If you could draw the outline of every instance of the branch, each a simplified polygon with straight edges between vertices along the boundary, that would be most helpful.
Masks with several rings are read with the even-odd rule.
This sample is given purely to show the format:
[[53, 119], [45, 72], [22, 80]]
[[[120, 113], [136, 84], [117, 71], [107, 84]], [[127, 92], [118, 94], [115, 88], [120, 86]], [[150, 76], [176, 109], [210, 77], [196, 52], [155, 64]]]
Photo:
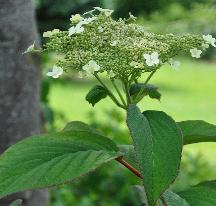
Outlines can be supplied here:
[[127, 168], [128, 169], [138, 177], [142, 179], [143, 179], [143, 177], [141, 173], [133, 167], [121, 157], [117, 158], [116, 157], [116, 161], [117, 161]]

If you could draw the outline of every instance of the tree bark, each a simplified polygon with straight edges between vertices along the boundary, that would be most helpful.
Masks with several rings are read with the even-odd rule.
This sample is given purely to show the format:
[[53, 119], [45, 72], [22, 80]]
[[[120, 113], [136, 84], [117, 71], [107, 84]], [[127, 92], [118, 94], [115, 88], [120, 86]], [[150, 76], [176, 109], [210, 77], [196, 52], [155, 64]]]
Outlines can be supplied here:
[[[0, 0], [0, 154], [11, 145], [23, 138], [40, 132], [40, 124], [39, 107], [40, 101], [39, 97], [40, 87], [40, 72], [38, 64], [38, 59], [36, 56], [28, 55], [22, 55], [22, 52], [35, 41], [39, 44], [35, 20], [34, 9], [30, 0]], [[23, 199], [23, 206], [44, 206], [48, 205], [48, 194], [46, 190], [40, 190], [36, 191], [29, 191], [13, 195], [4, 199], [0, 200], [0, 206], [8, 206], [14, 199]]]

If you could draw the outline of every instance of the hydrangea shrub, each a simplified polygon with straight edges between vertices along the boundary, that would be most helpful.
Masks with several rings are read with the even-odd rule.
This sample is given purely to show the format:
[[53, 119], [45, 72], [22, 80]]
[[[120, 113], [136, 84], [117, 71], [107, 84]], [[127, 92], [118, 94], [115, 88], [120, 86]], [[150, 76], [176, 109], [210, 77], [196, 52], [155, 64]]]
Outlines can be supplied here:
[[[128, 19], [113, 20], [111, 16], [112, 10], [95, 7], [93, 10], [82, 15], [76, 14], [71, 17], [71, 28], [67, 31], [61, 31], [57, 29], [45, 32], [43, 36], [48, 39], [42, 52], [54, 52], [61, 54], [62, 58], [57, 61], [52, 70], [46, 74], [56, 79], [64, 73], [68, 74], [76, 69], [82, 79], [92, 75], [98, 80], [98, 84], [91, 89], [86, 96], [86, 100], [93, 106], [106, 97], [110, 97], [116, 105], [127, 113], [127, 118], [126, 122], [131, 136], [131, 145], [119, 145], [93, 128], [82, 122], [78, 121], [69, 122], [62, 131], [52, 134], [43, 134], [27, 138], [11, 147], [0, 156], [0, 197], [28, 189], [44, 188], [61, 184], [65, 184], [94, 170], [101, 165], [114, 160], [128, 169], [142, 181], [142, 185], [135, 186], [145, 201], [143, 204], [149, 206], [216, 206], [216, 181], [203, 182], [184, 191], [174, 192], [169, 188], [174, 182], [178, 174], [182, 151], [184, 145], [201, 142], [216, 142], [216, 126], [200, 120], [176, 122], [173, 118], [161, 111], [141, 111], [137, 104], [148, 96], [154, 99], [160, 99], [161, 95], [156, 86], [148, 83], [152, 77], [164, 64], [168, 64], [177, 70], [181, 63], [174, 58], [183, 53], [188, 53], [195, 58], [200, 58], [202, 54], [210, 46], [216, 47], [216, 39], [209, 35], [193, 35], [189, 34], [178, 36], [171, 34], [161, 35], [148, 32], [144, 27], [136, 24], [136, 18], [130, 13]], [[41, 52], [33, 43], [24, 53], [35, 52]], [[103, 79], [105, 74], [114, 87], [107, 86]], [[143, 76], [147, 78], [143, 81]]]

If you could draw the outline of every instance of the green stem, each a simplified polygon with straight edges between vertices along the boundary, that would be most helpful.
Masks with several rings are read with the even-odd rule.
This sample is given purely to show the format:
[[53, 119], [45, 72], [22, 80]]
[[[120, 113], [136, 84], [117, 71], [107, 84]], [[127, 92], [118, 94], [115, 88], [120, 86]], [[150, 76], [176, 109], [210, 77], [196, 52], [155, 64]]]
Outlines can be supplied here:
[[150, 80], [157, 70], [154, 70], [154, 72], [153, 70], [147, 78], [143, 85], [143, 86], [138, 93], [136, 98], [134, 102], [137, 103], [140, 101], [140, 97], [144, 91], [145, 89], [145, 87]]
[[111, 81], [119, 96], [124, 106], [126, 107], [127, 105], [120, 91], [115, 83], [114, 79], [113, 81], [112, 79]]
[[144, 83], [144, 85], [146, 85], [152, 77], [157, 70], [153, 70], [155, 71], [152, 71]]
[[126, 107], [120, 103], [116, 97], [114, 95], [103, 82], [95, 72], [94, 75], [96, 78], [106, 90], [107, 90], [108, 94], [115, 104], [121, 108], [126, 109]]
[[127, 101], [127, 105], [128, 105], [132, 103], [129, 91], [129, 86], [127, 81], [122, 80], [123, 82], [123, 83], [125, 90]]

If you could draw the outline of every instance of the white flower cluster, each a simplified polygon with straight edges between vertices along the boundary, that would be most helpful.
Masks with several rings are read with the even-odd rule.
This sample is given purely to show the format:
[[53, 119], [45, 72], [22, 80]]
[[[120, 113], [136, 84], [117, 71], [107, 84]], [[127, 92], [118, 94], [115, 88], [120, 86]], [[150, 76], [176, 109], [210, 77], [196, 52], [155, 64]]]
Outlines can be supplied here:
[[[209, 45], [213, 45], [211, 46], [216, 47], [216, 39], [211, 36], [213, 35], [209, 35], [209, 34], [207, 35], [203, 35], [203, 38], [205, 42], [206, 43], [202, 44], [202, 48], [205, 49], [209, 48]], [[194, 49], [190, 49], [191, 56], [195, 58], [200, 58], [202, 53], [202, 52], [203, 51], [196, 48], [192, 48]]]
[[157, 65], [161, 62], [159, 60], [159, 56], [158, 52], [154, 52], [150, 54], [144, 54], [143, 56], [146, 61], [146, 64], [151, 67], [152, 66]]
[[49, 76], [53, 78], [57, 78], [61, 75], [63, 74], [63, 69], [60, 67], [56, 67], [58, 66], [54, 65], [52, 71], [47, 72], [47, 76]]
[[97, 64], [98, 63], [93, 60], [90, 60], [87, 64], [82, 67], [82, 68], [86, 73], [88, 75], [94, 74], [96, 72], [100, 70], [100, 66]]
[[[82, 70], [84, 70], [79, 72], [79, 77], [81, 78], [85, 77], [90, 76], [93, 74], [95, 74], [96, 71], [97, 73], [100, 69], [100, 66], [98, 65], [96, 61], [92, 60], [90, 60], [87, 64], [82, 67]], [[108, 74], [107, 74], [109, 78], [111, 78], [115, 77], [115, 75], [113, 71], [111, 69]]]
[[[149, 67], [156, 66], [160, 64], [160, 61], [158, 52], [153, 52], [150, 54], [145, 54], [143, 55], [145, 62]], [[168, 62], [171, 66], [172, 67], [176, 70], [178, 70], [180, 65], [180, 62], [178, 61], [176, 61], [171, 58]], [[144, 64], [133, 61], [130, 63], [130, 67], [131, 66], [135, 68], [140, 68], [144, 67]]]
[[64, 57], [55, 64], [61, 69], [56, 70], [56, 68], [48, 75], [56, 78], [61, 75], [63, 70], [78, 69], [80, 77], [90, 76], [89, 75], [106, 72], [109, 78], [121, 79], [125, 79], [131, 82], [138, 79], [143, 72], [152, 72], [158, 69], [163, 65], [167, 63], [177, 71], [181, 63], [173, 59], [182, 52], [186, 52], [190, 51], [192, 57], [200, 58], [202, 51], [206, 49], [211, 45], [216, 47], [216, 40], [210, 35], [203, 35], [203, 36], [188, 34], [180, 36], [171, 34], [161, 35], [148, 32], [146, 30], [143, 26], [138, 25], [132, 21], [136, 18], [130, 14], [130, 19], [123, 19], [115, 20], [110, 16], [113, 11], [108, 9], [103, 9], [99, 7], [95, 7], [94, 9], [82, 15], [78, 14], [72, 15], [70, 19], [71, 23], [71, 28], [67, 31], [60, 31], [56, 29], [44, 33], [44, 37], [50, 37], [49, 41], [45, 44], [45, 50], [53, 52], [54, 51], [64, 55]]
[[75, 25], [77, 26], [72, 26], [69, 30], [69, 36], [71, 36], [75, 34], [78, 34], [84, 32], [85, 29], [84, 29], [83, 25], [85, 25], [89, 24], [95, 20], [96, 18], [97, 17], [93, 17], [85, 18], [85, 19], [81, 17], [80, 18], [75, 15], [73, 16], [72, 14], [71, 21], [74, 22], [79, 22]]
[[[84, 31], [83, 25], [90, 23], [96, 18], [93, 17], [85, 19], [84, 19], [77, 14], [72, 16], [71, 21], [76, 22], [80, 21], [79, 22], [75, 27], [71, 27], [69, 30], [69, 36], [70, 36], [76, 33], [80, 33]], [[81, 68], [84, 70], [79, 72], [79, 76], [82, 78], [91, 75], [100, 70], [100, 67], [95, 60], [91, 60]], [[155, 51], [150, 54], [143, 54], [144, 59], [146, 64], [150, 67], [159, 65], [160, 61], [158, 52]], [[59, 76], [63, 74], [63, 69], [60, 67], [54, 66], [52, 71], [47, 73], [47, 76], [50, 76], [54, 78], [58, 78]], [[204, 48], [208, 48], [210, 44], [211, 45], [215, 47], [216, 39], [211, 36], [213, 35], [203, 35], [203, 38], [205, 42]], [[192, 57], [196, 58], [200, 58], [202, 51], [203, 50], [199, 50], [196, 48], [192, 48], [194, 49], [190, 49], [191, 55]], [[180, 62], [176, 61], [171, 58], [168, 62], [175, 70], [179, 70]], [[55, 29], [53, 31], [49, 31], [44, 33], [43, 37], [49, 37], [59, 32], [59, 30]], [[144, 64], [133, 61], [129, 65], [135, 68], [141, 68], [145, 65]], [[27, 53], [33, 51], [35, 47], [34, 43], [23, 53]], [[108, 75], [111, 78], [115, 77], [114, 73], [111, 69]], [[114, 41], [109, 44], [112, 46], [116, 46], [118, 41]], [[102, 30], [102, 27], [100, 27], [99, 30]]]
[[[76, 26], [72, 26], [69, 30], [69, 36], [72, 36], [74, 34], [78, 34], [84, 32], [85, 29], [84, 29], [83, 25], [85, 25], [89, 24], [95, 20], [96, 18], [95, 16], [87, 18], [82, 18], [80, 14], [75, 14], [77, 15], [72, 15], [70, 19], [70, 21], [74, 24], [76, 24]], [[91, 13], [96, 10], [100, 11], [100, 12], [105, 14], [106, 16], [110, 16], [113, 12], [113, 10], [100, 8], [101, 7], [94, 7], [94, 10], [93, 10], [87, 13]], [[98, 28], [100, 32], [103, 32], [103, 28], [101, 27], [99, 28]]]
[[71, 22], [75, 24], [79, 23], [82, 19], [83, 21], [83, 16], [82, 18], [80, 14], [74, 14], [76, 15], [72, 15], [70, 19]]
[[53, 29], [52, 31], [48, 31], [43, 33], [43, 37], [45, 37], [49, 38], [55, 34], [57, 34], [61, 31], [58, 29]]

